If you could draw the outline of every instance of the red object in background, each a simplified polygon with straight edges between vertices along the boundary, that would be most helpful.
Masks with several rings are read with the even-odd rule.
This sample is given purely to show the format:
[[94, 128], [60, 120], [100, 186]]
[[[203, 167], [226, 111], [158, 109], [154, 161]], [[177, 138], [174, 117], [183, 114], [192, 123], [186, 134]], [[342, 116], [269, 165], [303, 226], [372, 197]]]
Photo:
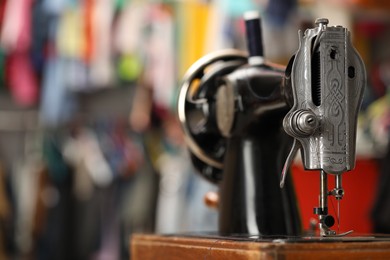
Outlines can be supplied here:
[[386, 26], [383, 22], [379, 21], [361, 21], [356, 23], [355, 28], [357, 31], [366, 37], [370, 39], [374, 39], [383, 36], [383, 34], [386, 30]]
[[8, 56], [6, 66], [6, 78], [10, 88], [11, 88], [11, 93], [17, 104], [26, 107], [32, 106], [37, 104], [39, 96], [38, 82], [30, 59], [28, 53], [22, 52], [20, 53], [14, 52]]
[[94, 36], [93, 19], [93, 14], [95, 6], [95, 1], [93, 0], [86, 0], [82, 3], [84, 3], [84, 19], [85, 25], [84, 29], [85, 35], [85, 47], [84, 56], [85, 62], [89, 63], [92, 59], [94, 46], [93, 41]]
[[[379, 173], [378, 172], [378, 164], [375, 160], [367, 159], [359, 159], [354, 170], [343, 174], [342, 182], [345, 193], [344, 197], [341, 201], [340, 208], [340, 232], [352, 230], [357, 234], [372, 233], [372, 224], [370, 216], [372, 207], [375, 199]], [[292, 165], [292, 171], [293, 179], [300, 209], [303, 227], [306, 231], [309, 227], [310, 219], [317, 219], [317, 215], [313, 214], [313, 208], [318, 207], [319, 201], [319, 194], [320, 178], [319, 171], [305, 171], [301, 165]], [[334, 197], [329, 197], [328, 203], [329, 213], [335, 217], [336, 223], [332, 228], [337, 231], [337, 202]], [[328, 174], [328, 189], [334, 189], [334, 177]]]

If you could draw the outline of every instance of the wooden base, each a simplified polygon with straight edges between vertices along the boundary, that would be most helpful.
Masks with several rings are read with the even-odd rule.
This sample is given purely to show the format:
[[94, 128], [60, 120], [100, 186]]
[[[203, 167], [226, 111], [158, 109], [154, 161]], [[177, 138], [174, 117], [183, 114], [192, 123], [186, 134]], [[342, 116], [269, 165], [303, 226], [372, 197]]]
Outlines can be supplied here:
[[334, 241], [329, 240], [319, 241], [311, 241], [287, 242], [282, 240], [275, 242], [276, 241], [263, 242], [247, 240], [232, 240], [221, 237], [202, 237], [180, 236], [144, 235], [134, 234], [131, 240], [131, 257], [136, 260], [155, 259], [179, 260], [184, 259], [188, 260], [193, 259], [233, 259], [237, 260], [244, 259], [325, 259], [390, 259], [390, 241], [377, 240], [367, 241], [348, 240]]

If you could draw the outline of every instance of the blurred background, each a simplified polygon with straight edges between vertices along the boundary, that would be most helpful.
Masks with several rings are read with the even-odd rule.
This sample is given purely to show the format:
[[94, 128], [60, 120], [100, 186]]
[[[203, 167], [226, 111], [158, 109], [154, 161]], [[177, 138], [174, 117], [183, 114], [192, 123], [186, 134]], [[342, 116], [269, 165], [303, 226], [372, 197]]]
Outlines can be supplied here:
[[[344, 227], [361, 233], [390, 232], [390, 154], [388, 146], [390, 118], [389, 110], [390, 62], [390, 2], [383, 0], [271, 0], [163, 0], [0, 0], [0, 259], [129, 259], [129, 236], [135, 232], [167, 233], [217, 231], [217, 212], [204, 206], [203, 197], [207, 191], [217, 191], [215, 187], [194, 174], [175, 113], [176, 97], [182, 76], [192, 63], [205, 54], [223, 48], [246, 49], [243, 12], [257, 9], [263, 18], [263, 34], [266, 59], [285, 65], [298, 47], [298, 30], [312, 27], [316, 17], [327, 17], [332, 25], [342, 25], [351, 31], [354, 44], [365, 62], [368, 75], [368, 83], [359, 123], [357, 170], [346, 175], [345, 184], [346, 195], [342, 210]], [[317, 204], [318, 182], [312, 174], [304, 173], [300, 164], [292, 167], [305, 229], [309, 227], [313, 206]]]

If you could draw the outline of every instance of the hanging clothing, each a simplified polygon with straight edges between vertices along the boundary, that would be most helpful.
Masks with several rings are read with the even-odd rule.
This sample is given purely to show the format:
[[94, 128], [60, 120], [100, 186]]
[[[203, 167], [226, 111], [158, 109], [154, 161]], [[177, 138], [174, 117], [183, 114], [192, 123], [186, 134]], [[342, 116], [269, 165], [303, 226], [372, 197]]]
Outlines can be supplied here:
[[6, 79], [12, 94], [16, 102], [22, 106], [31, 106], [36, 105], [38, 98], [38, 83], [34, 72], [29, 53], [31, 45], [31, 12], [33, 1], [31, 0], [16, 0], [14, 1], [7, 1], [5, 8], [4, 19], [1, 32], [0, 39], [1, 46], [10, 54], [7, 62]]

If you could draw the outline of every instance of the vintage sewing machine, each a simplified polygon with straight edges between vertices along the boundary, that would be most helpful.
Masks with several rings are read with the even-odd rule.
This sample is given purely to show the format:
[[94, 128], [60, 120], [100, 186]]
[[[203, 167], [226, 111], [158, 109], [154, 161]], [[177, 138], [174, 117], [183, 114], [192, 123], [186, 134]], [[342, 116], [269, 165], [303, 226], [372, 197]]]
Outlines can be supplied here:
[[[325, 259], [333, 258], [350, 259], [390, 259], [390, 237], [376, 234], [353, 234], [349, 231], [343, 233], [334, 227], [335, 219], [339, 218], [339, 210], [332, 216], [328, 211], [328, 198], [332, 195], [339, 203], [343, 196], [342, 174], [354, 168], [357, 118], [366, 82], [366, 74], [364, 64], [351, 43], [348, 29], [338, 26], [328, 26], [328, 19], [317, 19], [315, 27], [299, 34], [299, 49], [292, 57], [286, 68], [269, 63], [264, 59], [259, 16], [250, 12], [246, 17], [248, 54], [235, 50], [226, 50], [207, 55], [195, 63], [185, 75], [178, 101], [178, 113], [190, 152], [193, 165], [202, 176], [219, 186], [219, 234], [133, 235], [131, 244], [132, 258], [137, 259]], [[316, 231], [309, 233], [303, 232], [291, 177], [288, 172], [298, 150], [300, 150], [304, 168], [311, 174], [319, 174], [319, 205], [313, 209], [318, 218]], [[335, 177], [335, 187], [328, 187], [328, 176]]]
[[[318, 230], [321, 237], [343, 236], [351, 232], [338, 233], [332, 227], [339, 216], [333, 216], [328, 213], [328, 197], [332, 196], [339, 202], [343, 197], [342, 175], [354, 168], [357, 118], [366, 82], [366, 71], [361, 58], [352, 45], [349, 31], [341, 26], [328, 26], [328, 19], [317, 19], [314, 28], [299, 33], [299, 49], [292, 57], [286, 68], [266, 62], [263, 51], [260, 20], [256, 13], [250, 12], [245, 15], [248, 47], [248, 54], [235, 50], [224, 50], [207, 55], [195, 63], [185, 75], [178, 101], [178, 113], [190, 152], [193, 164], [199, 173], [210, 181], [220, 185], [219, 200], [219, 230], [221, 235], [244, 234], [262, 236], [292, 236], [303, 235], [293, 186], [288, 171], [299, 149], [304, 167], [307, 171], [320, 170], [320, 184], [319, 205], [313, 210], [318, 216]], [[335, 177], [335, 188], [329, 188], [327, 180], [329, 176]]]

